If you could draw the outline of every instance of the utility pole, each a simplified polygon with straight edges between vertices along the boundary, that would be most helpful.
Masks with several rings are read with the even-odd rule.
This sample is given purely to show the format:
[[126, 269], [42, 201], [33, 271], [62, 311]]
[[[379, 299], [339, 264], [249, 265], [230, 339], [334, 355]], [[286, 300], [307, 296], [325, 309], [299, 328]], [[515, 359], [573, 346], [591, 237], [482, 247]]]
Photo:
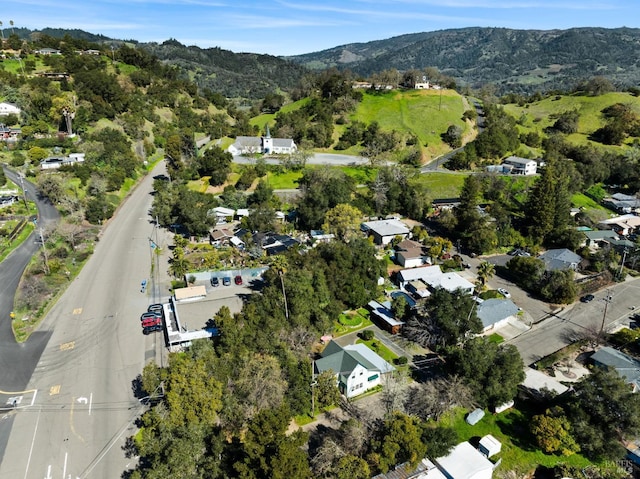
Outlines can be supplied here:
[[312, 361], [311, 372], [311, 381], [312, 403], [311, 417], [315, 419], [315, 386], [317, 385], [317, 381], [315, 380], [314, 375], [315, 361]]
[[28, 212], [28, 206], [26, 196], [26, 191], [24, 185], [24, 178], [21, 173], [19, 176], [22, 191], [23, 195], [23, 198], [25, 206], [26, 209], [27, 207], [27, 214]]
[[50, 271], [48, 263], [48, 253], [43, 235], [43, 232], [41, 227], [39, 227], [38, 230], [40, 238], [40, 240], [43, 250], [43, 254], [45, 269], [46, 274], [48, 275]]
[[605, 304], [602, 321], [600, 330], [598, 336], [598, 340], [601, 344], [602, 342], [603, 335], [605, 324], [608, 305], [612, 300], [612, 297], [608, 288], [606, 292]]
[[622, 279], [622, 275], [627, 253], [628, 253], [628, 250], [625, 246], [623, 253], [622, 261], [621, 262], [620, 269], [618, 275], [619, 278]]

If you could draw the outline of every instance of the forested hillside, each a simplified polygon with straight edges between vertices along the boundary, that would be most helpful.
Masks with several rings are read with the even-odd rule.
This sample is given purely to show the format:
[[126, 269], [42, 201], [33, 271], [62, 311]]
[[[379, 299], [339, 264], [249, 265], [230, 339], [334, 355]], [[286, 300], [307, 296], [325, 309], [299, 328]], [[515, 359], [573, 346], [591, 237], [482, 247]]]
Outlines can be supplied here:
[[638, 61], [640, 50], [640, 30], [627, 28], [612, 29], [594, 28], [578, 28], [566, 30], [516, 30], [501, 28], [465, 28], [410, 34], [373, 42], [343, 45], [319, 52], [296, 56], [290, 59], [310, 68], [321, 69], [330, 67], [347, 68], [363, 76], [393, 68], [402, 71], [433, 66], [461, 83], [475, 87], [488, 83], [496, 84], [501, 92], [531, 92], [536, 90], [567, 89], [579, 82], [595, 75], [604, 75], [620, 86], [636, 85], [640, 79], [640, 67]]

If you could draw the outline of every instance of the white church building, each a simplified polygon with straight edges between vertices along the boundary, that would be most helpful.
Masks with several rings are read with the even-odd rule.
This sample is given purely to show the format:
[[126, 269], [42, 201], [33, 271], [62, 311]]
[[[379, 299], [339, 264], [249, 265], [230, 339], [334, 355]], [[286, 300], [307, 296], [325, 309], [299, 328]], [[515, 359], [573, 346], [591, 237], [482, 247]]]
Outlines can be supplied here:
[[297, 151], [297, 147], [293, 139], [271, 138], [269, 127], [267, 126], [265, 136], [260, 137], [238, 136], [233, 144], [226, 150], [234, 156], [245, 154], [291, 154]]

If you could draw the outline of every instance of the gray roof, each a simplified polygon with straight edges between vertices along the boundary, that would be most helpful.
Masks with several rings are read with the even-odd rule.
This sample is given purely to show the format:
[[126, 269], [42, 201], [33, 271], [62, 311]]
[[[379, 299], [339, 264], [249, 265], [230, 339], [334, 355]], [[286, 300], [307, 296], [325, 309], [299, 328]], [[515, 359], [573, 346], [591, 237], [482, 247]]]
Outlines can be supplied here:
[[468, 414], [465, 420], [469, 425], [474, 425], [476, 424], [484, 417], [485, 413], [483, 409], [478, 408]]
[[544, 261], [547, 270], [556, 270], [567, 269], [574, 265], [578, 265], [582, 259], [582, 257], [566, 248], [560, 249], [552, 249], [545, 252], [540, 255], [539, 258]]
[[619, 375], [623, 377], [636, 388], [640, 388], [640, 361], [613, 348], [609, 347], [603, 347], [592, 355], [591, 359], [598, 365], [611, 367], [615, 369]]
[[619, 236], [612, 230], [595, 230], [593, 231], [585, 231], [583, 232], [586, 237], [591, 240], [615, 239]]
[[363, 344], [358, 344], [342, 347], [332, 340], [322, 353], [322, 358], [315, 361], [316, 374], [329, 370], [346, 378], [359, 364], [369, 371], [377, 371], [384, 373], [394, 370], [391, 365]]
[[374, 232], [382, 237], [408, 234], [410, 232], [407, 226], [399, 220], [392, 219], [390, 220], [386, 220], [372, 221], [363, 223], [364, 226], [369, 230]]
[[509, 156], [502, 161], [504, 162], [508, 162], [513, 164], [517, 164], [525, 166], [531, 162], [535, 162], [535, 160], [528, 159], [520, 157], [514, 156]]
[[491, 298], [493, 299], [488, 299], [481, 303], [477, 307], [477, 316], [481, 319], [484, 329], [503, 320], [509, 317], [517, 315], [519, 309], [511, 300], [505, 299]]

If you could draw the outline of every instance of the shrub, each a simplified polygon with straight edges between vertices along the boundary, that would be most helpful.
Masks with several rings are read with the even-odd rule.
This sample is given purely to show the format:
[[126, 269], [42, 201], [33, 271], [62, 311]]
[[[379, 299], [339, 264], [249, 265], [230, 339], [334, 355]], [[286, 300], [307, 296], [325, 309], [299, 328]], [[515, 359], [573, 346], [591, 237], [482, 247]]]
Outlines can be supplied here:
[[408, 358], [404, 356], [401, 356], [393, 360], [396, 365], [406, 365], [408, 362]]
[[374, 332], [371, 330], [365, 330], [360, 333], [360, 337], [365, 341], [369, 341], [373, 339], [374, 337]]

